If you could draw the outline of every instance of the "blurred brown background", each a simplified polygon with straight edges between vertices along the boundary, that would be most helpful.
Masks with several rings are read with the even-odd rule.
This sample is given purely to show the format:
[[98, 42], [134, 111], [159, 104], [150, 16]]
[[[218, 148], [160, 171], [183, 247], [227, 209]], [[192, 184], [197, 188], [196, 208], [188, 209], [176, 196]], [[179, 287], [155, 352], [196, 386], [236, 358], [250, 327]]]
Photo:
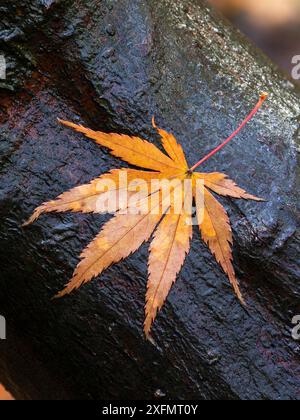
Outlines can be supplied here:
[[300, 0], [208, 0], [212, 5], [217, 8], [223, 13], [243, 32], [274, 61], [291, 76], [292, 69], [294, 65], [291, 61], [293, 56], [300, 55]]

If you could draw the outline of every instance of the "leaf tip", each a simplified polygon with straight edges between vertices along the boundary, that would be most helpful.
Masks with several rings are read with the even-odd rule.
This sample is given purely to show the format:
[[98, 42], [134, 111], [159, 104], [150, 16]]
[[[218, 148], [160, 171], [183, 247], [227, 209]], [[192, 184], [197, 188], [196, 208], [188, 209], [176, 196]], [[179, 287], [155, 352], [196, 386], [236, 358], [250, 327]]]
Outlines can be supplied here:
[[66, 289], [64, 289], [62, 290], [53, 296], [51, 300], [56, 300], [61, 298], [65, 296], [68, 292], [67, 293]]
[[43, 211], [41, 208], [37, 208], [39, 209], [36, 209], [32, 215], [27, 221], [22, 224], [22, 227], [25, 228], [27, 227], [37, 220]]
[[241, 198], [244, 198], [246, 200], [252, 200], [258, 202], [265, 202], [269, 201], [263, 198], [259, 197], [249, 194], [245, 194], [245, 196]]
[[240, 302], [243, 307], [247, 308], [247, 304], [245, 300], [241, 294], [238, 296]]
[[245, 300], [242, 294], [240, 289], [239, 284], [234, 274], [234, 280], [233, 280], [230, 275], [229, 278], [236, 294], [238, 299], [240, 303], [243, 307], [247, 307], [246, 301]]
[[156, 342], [155, 341], [151, 335], [150, 334], [147, 338], [146, 336], [146, 340], [154, 346], [156, 346]]
[[151, 334], [151, 327], [150, 325], [147, 329], [145, 326], [144, 330], [145, 340], [155, 346], [156, 344], [154, 339]]
[[69, 126], [70, 123], [68, 121], [58, 118], [57, 119], [58, 123], [60, 123], [60, 124], [65, 126]]
[[71, 128], [77, 131], [81, 131], [80, 129], [84, 128], [83, 127], [82, 125], [78, 125], [74, 123], [58, 118], [57, 121], [64, 126]]
[[27, 227], [32, 223], [30, 219], [29, 219], [21, 225], [22, 228], [26, 228]]
[[153, 128], [157, 129], [157, 127], [155, 119], [155, 115], [153, 115], [152, 120], [152, 124]]
[[57, 118], [57, 122], [62, 125], [65, 126], [69, 127], [72, 126], [72, 123], [69, 122], [60, 118]]
[[150, 314], [146, 313], [146, 316], [144, 324], [144, 330], [145, 338], [147, 341], [151, 341], [151, 329], [153, 321], [152, 316], [151, 318]]

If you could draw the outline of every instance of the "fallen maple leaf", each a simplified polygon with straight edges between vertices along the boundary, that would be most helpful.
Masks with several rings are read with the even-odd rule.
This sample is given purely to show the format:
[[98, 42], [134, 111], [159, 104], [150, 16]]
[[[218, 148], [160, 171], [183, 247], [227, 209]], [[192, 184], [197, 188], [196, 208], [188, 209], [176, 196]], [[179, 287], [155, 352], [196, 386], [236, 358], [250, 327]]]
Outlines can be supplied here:
[[[43, 213], [69, 211], [102, 213], [112, 211], [115, 215], [85, 250], [71, 280], [56, 297], [61, 297], [88, 282], [113, 264], [125, 258], [135, 251], [155, 233], [150, 247], [149, 266], [149, 276], [145, 310], [146, 316], [144, 327], [145, 335], [149, 337], [151, 326], [158, 312], [164, 303], [189, 250], [192, 236], [192, 195], [196, 204], [197, 217], [203, 241], [207, 244], [228, 277], [240, 301], [244, 303], [232, 263], [232, 235], [229, 218], [225, 210], [211, 193], [242, 199], [262, 200], [247, 193], [222, 173], [194, 173], [195, 169], [215, 154], [235, 136], [257, 112], [268, 95], [263, 93], [257, 105], [241, 125], [226, 141], [191, 168], [187, 164], [184, 153], [174, 136], [157, 127], [153, 118], [153, 125], [161, 136], [163, 146], [168, 156], [161, 151], [154, 145], [137, 137], [99, 132], [65, 121], [59, 120], [62, 124], [86, 135], [100, 145], [108, 148], [114, 156], [118, 157], [130, 164], [150, 170], [144, 171], [129, 169], [119, 169], [103, 175], [90, 183], [73, 189], [61, 195], [55, 200], [45, 203], [38, 207], [25, 225], [32, 223]], [[163, 193], [163, 186], [159, 183], [150, 193], [148, 187], [157, 181], [170, 181], [168, 193]], [[123, 200], [121, 192], [126, 192], [131, 200]], [[111, 200], [117, 193], [119, 194], [117, 200]], [[126, 183], [122, 182], [122, 176], [126, 176]]]

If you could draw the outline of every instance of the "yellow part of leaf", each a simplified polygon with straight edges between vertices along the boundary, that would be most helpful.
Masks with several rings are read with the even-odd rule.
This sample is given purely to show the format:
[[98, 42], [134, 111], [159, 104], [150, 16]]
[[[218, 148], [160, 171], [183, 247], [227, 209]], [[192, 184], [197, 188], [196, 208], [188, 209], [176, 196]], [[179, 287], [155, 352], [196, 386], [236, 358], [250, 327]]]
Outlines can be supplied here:
[[145, 313], [146, 317], [144, 327], [145, 337], [149, 337], [151, 326], [156, 317], [157, 313], [162, 307], [167, 297], [172, 285], [176, 281], [176, 277], [180, 270], [183, 264], [190, 247], [190, 241], [192, 237], [192, 224], [191, 211], [184, 211], [184, 202], [182, 202], [182, 210], [180, 214], [174, 214], [172, 211], [166, 215], [156, 230], [155, 235], [150, 247], [149, 266], [149, 276], [147, 288]]
[[229, 218], [225, 210], [222, 206], [206, 188], [204, 191], [204, 209], [201, 208], [202, 203], [196, 202], [198, 219], [200, 223], [199, 225], [203, 241], [206, 243], [218, 262], [221, 266], [228, 277], [240, 301], [244, 304], [244, 300], [240, 291], [239, 286], [232, 263], [232, 253], [231, 246], [233, 241]]
[[77, 212], [88, 213], [92, 212], [97, 213], [113, 213], [122, 208], [124, 208], [123, 203], [126, 203], [126, 193], [130, 194], [130, 191], [137, 191], [138, 187], [139, 189], [148, 188], [150, 192], [150, 184], [152, 180], [160, 179], [164, 176], [161, 173], [155, 172], [140, 171], [131, 169], [117, 169], [105, 174], [85, 185], [80, 186], [60, 195], [57, 199], [44, 203], [36, 209], [32, 216], [23, 226], [33, 223], [42, 213], [59, 212], [64, 212], [68, 211]]
[[62, 124], [84, 134], [89, 138], [93, 139], [98, 144], [111, 150], [111, 154], [131, 164], [136, 166], [166, 173], [173, 172], [177, 172], [179, 173], [182, 168], [175, 162], [159, 150], [155, 145], [144, 140], [138, 137], [135, 137], [113, 133], [110, 134], [92, 130], [70, 122], [59, 120]]
[[143, 242], [149, 239], [161, 217], [161, 214], [145, 214], [130, 215], [118, 214], [106, 224], [101, 232], [91, 243], [81, 255], [81, 261], [75, 271], [72, 279], [67, 285], [56, 297], [61, 297], [78, 288], [100, 274], [111, 265], [125, 258], [135, 251], [141, 246]]
[[228, 178], [226, 174], [218, 173], [195, 173], [194, 175], [199, 179], [204, 179], [204, 185], [211, 190], [217, 194], [225, 196], [229, 196], [233, 198], [260, 201], [264, 201], [264, 200], [253, 195], [249, 194], [243, 189], [237, 186], [237, 184], [232, 180]]
[[[168, 197], [162, 197], [161, 190], [150, 196], [133, 203], [132, 207], [127, 209], [128, 210], [126, 214], [119, 213], [105, 225], [103, 229], [95, 239], [85, 250], [81, 256], [82, 260], [77, 267], [71, 280], [67, 285], [56, 297], [61, 297], [80, 287], [83, 284], [88, 282], [93, 278], [100, 274], [111, 265], [123, 259], [128, 256], [139, 248], [143, 242], [147, 241], [150, 237], [163, 214], [167, 209], [164, 205], [164, 201], [168, 201]], [[141, 213], [135, 214], [131, 214], [131, 210], [135, 213], [139, 208]], [[177, 186], [181, 184], [182, 180], [178, 180]]]
[[175, 137], [171, 134], [161, 129], [156, 126], [155, 120], [153, 117], [152, 124], [153, 122], [153, 127], [157, 130], [161, 137], [163, 146], [165, 150], [173, 161], [186, 172], [188, 170], [188, 166], [182, 147], [177, 141]]

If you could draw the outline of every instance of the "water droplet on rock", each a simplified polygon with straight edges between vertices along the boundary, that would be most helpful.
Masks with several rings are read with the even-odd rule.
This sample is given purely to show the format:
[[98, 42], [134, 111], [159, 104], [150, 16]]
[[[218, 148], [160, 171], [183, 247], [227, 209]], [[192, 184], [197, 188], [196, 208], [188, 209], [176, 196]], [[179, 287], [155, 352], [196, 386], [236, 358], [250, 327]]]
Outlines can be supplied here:
[[155, 398], [162, 398], [166, 397], [166, 393], [161, 390], [162, 389], [157, 389], [154, 394]]
[[105, 50], [103, 54], [102, 53], [102, 57], [105, 59], [108, 59], [112, 57], [114, 55], [115, 51], [113, 48], [108, 48], [110, 49]]
[[116, 31], [114, 27], [112, 27], [114, 26], [110, 24], [106, 27], [106, 31], [108, 35], [113, 36], [116, 34]]
[[222, 357], [220, 353], [216, 350], [211, 350], [207, 352], [208, 360], [208, 364], [211, 366], [217, 363]]

